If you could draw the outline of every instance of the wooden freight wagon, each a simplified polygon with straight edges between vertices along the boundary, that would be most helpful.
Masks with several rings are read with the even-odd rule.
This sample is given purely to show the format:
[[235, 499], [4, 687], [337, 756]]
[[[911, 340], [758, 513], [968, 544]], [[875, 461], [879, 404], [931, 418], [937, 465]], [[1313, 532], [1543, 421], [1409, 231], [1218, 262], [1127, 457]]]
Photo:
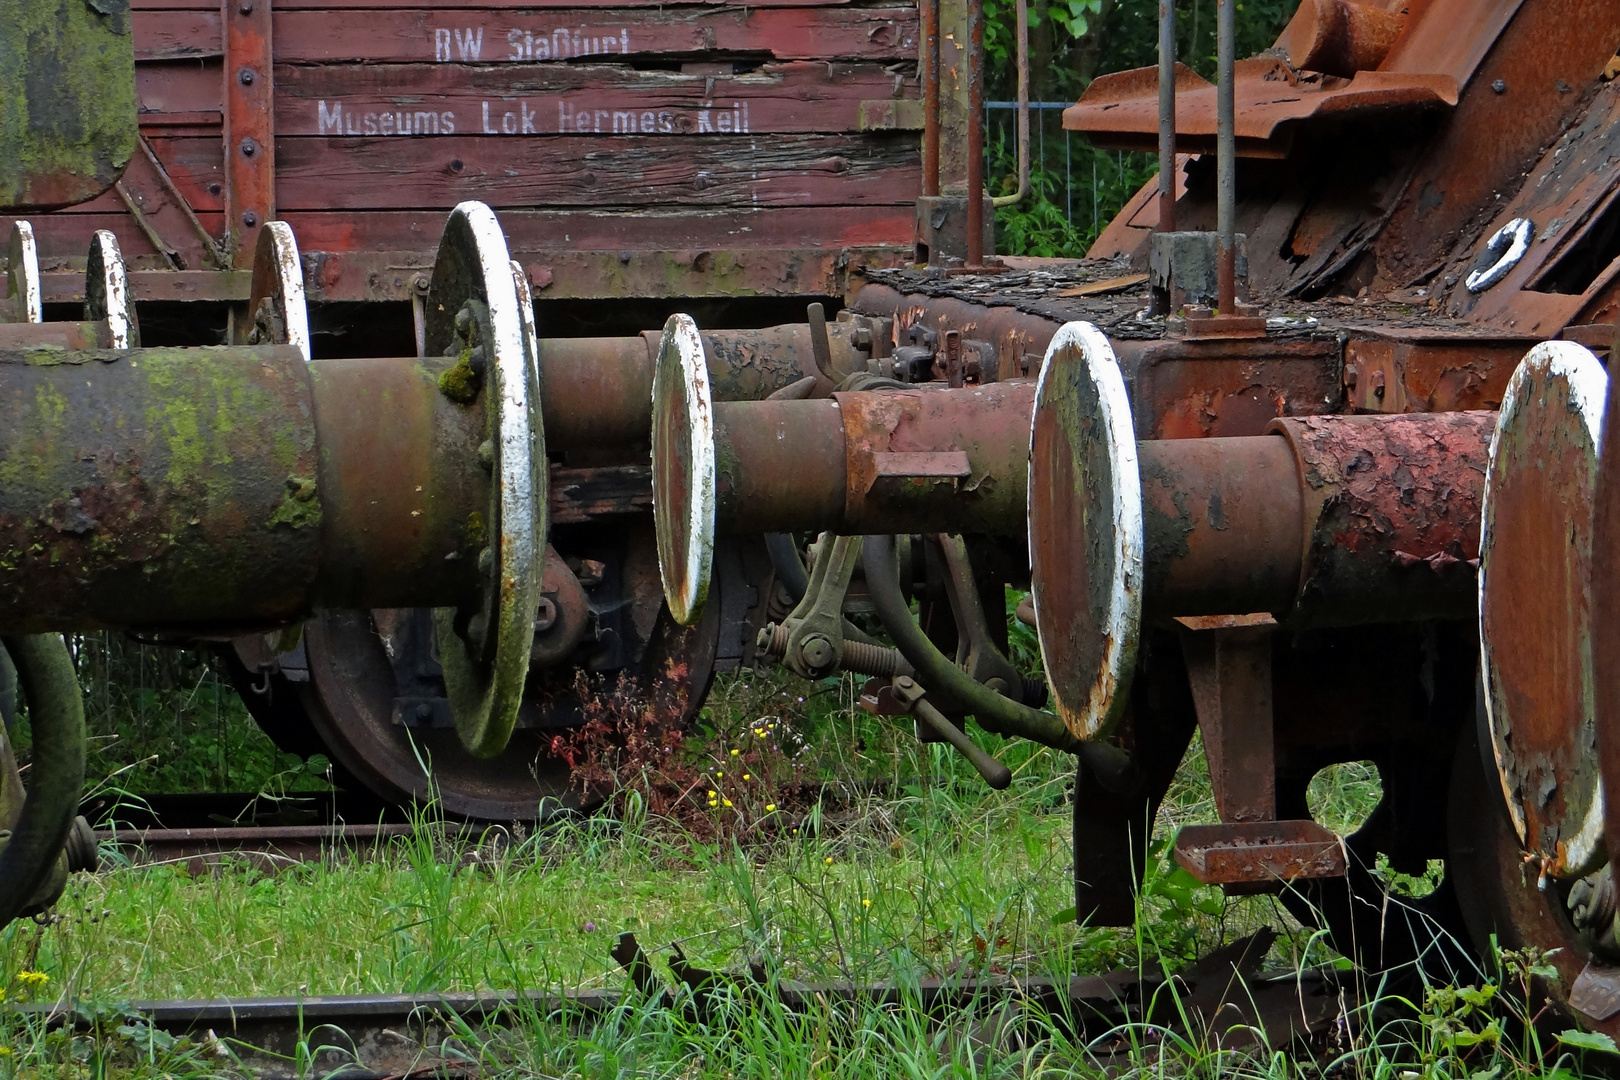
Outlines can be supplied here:
[[[747, 7], [702, 3], [464, 0], [406, 5], [390, 0], [133, 0], [141, 143], [120, 185], [91, 203], [33, 216], [48, 303], [78, 301], [92, 232], [110, 228], [121, 242], [137, 300], [245, 301], [255, 234], [272, 217], [290, 221], [300, 242], [311, 301], [406, 301], [421, 290], [446, 213], [460, 200], [479, 199], [495, 207], [539, 300], [842, 295], [852, 266], [893, 264], [910, 253], [920, 181], [919, 12], [900, 1], [765, 0]], [[961, 94], [943, 93], [947, 128]], [[947, 37], [946, 80], [955, 81], [954, 46]], [[960, 154], [946, 137], [947, 168]]]

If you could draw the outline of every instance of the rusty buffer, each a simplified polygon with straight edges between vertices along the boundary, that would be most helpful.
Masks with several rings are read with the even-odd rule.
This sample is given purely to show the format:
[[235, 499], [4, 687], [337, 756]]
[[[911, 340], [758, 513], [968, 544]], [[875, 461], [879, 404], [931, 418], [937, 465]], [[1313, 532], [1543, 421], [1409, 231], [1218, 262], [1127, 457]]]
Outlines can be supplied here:
[[654, 512], [666, 598], [678, 619], [689, 623], [701, 614], [716, 535], [825, 529], [842, 534], [962, 531], [1016, 536], [1022, 533], [1027, 471], [1027, 433], [1035, 386], [1025, 379], [960, 388], [882, 389], [837, 393], [824, 400], [715, 402], [696, 324], [679, 314], [665, 328], [654, 384], [652, 437]]
[[1142, 624], [1193, 616], [1258, 616], [1298, 628], [1468, 616], [1473, 611], [1485, 464], [1497, 414], [1482, 412], [1278, 419], [1265, 436], [1137, 442], [1121, 375], [1106, 337], [1088, 324], [1068, 324], [1053, 340], [1043, 370], [1030, 441], [1029, 533], [1037, 624], [1057, 707], [1077, 737], [1105, 735], [1118, 722]]
[[309, 361], [297, 248], [282, 222], [262, 230], [256, 261], [249, 346], [187, 349], [67, 349], [24, 339], [0, 350], [0, 622], [12, 634], [95, 627], [173, 631], [214, 638], [294, 623], [318, 607], [419, 605], [447, 612], [439, 635], [463, 741], [478, 753], [494, 753], [509, 735], [527, 667], [545, 536], [545, 450], [540, 426], [535, 343], [526, 284], [514, 273], [494, 214], [480, 204], [463, 204], [447, 223], [432, 281], [428, 338], [434, 358]]
[[1585, 348], [1572, 342], [1548, 342], [1531, 350], [1510, 380], [1494, 435], [1485, 489], [1479, 600], [1483, 702], [1490, 747], [1527, 868], [1546, 887], [1551, 879], [1576, 880], [1602, 868], [1607, 856], [1603, 835], [1604, 797], [1597, 764], [1596, 695], [1606, 680], [1595, 653], [1594, 569], [1593, 516], [1608, 379], [1600, 362]]

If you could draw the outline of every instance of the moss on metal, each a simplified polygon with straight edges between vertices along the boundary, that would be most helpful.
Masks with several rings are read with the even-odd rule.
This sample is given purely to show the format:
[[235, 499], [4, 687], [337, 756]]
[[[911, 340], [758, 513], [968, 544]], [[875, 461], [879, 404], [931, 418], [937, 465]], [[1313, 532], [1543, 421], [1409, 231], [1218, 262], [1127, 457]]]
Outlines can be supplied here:
[[461, 351], [455, 364], [441, 373], [438, 378], [439, 390], [450, 400], [461, 405], [469, 405], [477, 398], [481, 384], [480, 374], [472, 364], [472, 347], [468, 344]]
[[112, 185], [121, 176], [135, 149], [137, 134], [134, 58], [128, 0], [0, 0], [0, 208], [48, 208], [89, 200]]

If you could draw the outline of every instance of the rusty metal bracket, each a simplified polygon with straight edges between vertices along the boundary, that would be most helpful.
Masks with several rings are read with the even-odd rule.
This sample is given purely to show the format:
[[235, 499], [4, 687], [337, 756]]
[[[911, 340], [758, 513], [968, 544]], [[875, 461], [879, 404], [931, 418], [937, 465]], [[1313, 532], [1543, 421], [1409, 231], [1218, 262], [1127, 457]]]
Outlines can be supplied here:
[[[805, 595], [780, 627], [786, 634], [782, 656], [784, 665], [803, 678], [817, 679], [838, 668], [845, 651], [843, 607], [850, 581], [861, 557], [861, 538], [823, 534], [819, 542], [821, 549], [811, 573]], [[767, 627], [763, 633], [775, 633], [774, 627]]]
[[1002, 791], [1010, 785], [1012, 776], [1009, 768], [974, 743], [965, 730], [950, 720], [926, 699], [926, 690], [911, 677], [902, 675], [894, 679], [892, 685], [893, 698], [911, 714], [920, 720], [940, 738], [951, 745], [967, 759], [991, 787]]
[[1184, 827], [1177, 835], [1175, 859], [1204, 884], [1220, 884], [1237, 893], [1277, 889], [1290, 880], [1341, 877], [1346, 871], [1345, 851], [1337, 836], [1312, 820], [1276, 820], [1275, 763], [1272, 688], [1273, 619], [1266, 615], [1181, 620], [1183, 651], [1221, 825]]
[[1181, 638], [1217, 809], [1223, 823], [1267, 821], [1275, 819], [1275, 775], [1271, 655], [1274, 624], [1269, 616], [1261, 623], [1237, 619], [1183, 620]]
[[985, 611], [981, 602], [966, 544], [961, 535], [941, 535], [936, 537], [946, 569], [946, 594], [959, 635], [957, 663], [971, 678], [1003, 696], [1023, 700], [1024, 681], [1022, 675], [994, 644]]

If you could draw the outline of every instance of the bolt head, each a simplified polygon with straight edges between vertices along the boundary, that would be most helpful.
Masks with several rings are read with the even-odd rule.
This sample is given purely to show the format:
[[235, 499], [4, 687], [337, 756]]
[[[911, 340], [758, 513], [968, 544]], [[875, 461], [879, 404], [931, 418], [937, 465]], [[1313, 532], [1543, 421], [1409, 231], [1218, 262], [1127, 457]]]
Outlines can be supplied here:
[[242, 68], [239, 72], [239, 81], [244, 85], [250, 85], [254, 82], [255, 76], [253, 71], [248, 68]]
[[239, 147], [240, 151], [244, 156], [251, 157], [257, 152], [258, 146], [255, 140], [249, 137], [242, 140]]
[[826, 637], [819, 635], [811, 635], [801, 645], [801, 655], [804, 661], [808, 666], [818, 669], [823, 668], [831, 664], [835, 658], [834, 650], [832, 644]]
[[252, 0], [243, 0], [238, 9], [240, 14], [244, 16], [252, 14], [254, 7]]
[[254, 227], [259, 223], [255, 212], [250, 210], [243, 213], [241, 219], [244, 226], [250, 228]]
[[1506, 90], [1506, 85], [1505, 80], [1498, 78], [1492, 82], [1491, 87], [1494, 92], [1498, 94], [1503, 94]]

